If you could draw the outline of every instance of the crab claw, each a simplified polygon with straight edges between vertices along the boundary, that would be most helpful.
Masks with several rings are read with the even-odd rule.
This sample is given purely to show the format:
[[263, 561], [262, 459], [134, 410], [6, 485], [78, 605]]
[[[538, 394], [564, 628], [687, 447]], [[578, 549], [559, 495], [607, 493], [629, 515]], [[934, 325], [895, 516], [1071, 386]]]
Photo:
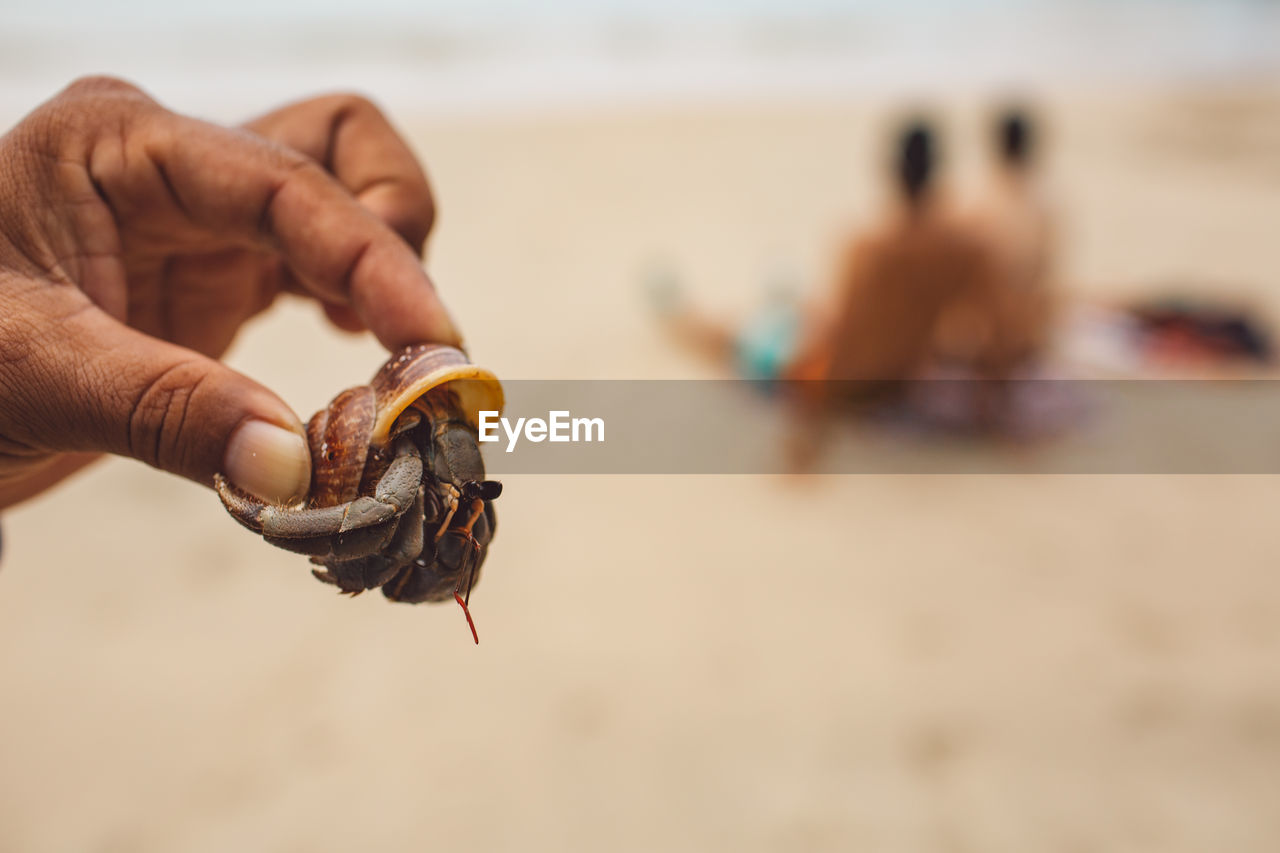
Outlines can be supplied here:
[[214, 474], [214, 486], [224, 506], [232, 517], [243, 526], [259, 534], [263, 533], [262, 514], [267, 505], [235, 487], [221, 474]]

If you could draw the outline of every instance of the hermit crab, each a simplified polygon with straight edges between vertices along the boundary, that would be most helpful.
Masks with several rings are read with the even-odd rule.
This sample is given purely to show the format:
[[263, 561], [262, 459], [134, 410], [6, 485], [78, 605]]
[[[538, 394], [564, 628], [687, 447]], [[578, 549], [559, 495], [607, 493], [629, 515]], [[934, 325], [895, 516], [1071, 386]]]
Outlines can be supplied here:
[[215, 486], [225, 508], [237, 521], [278, 547], [310, 556], [315, 577], [351, 595], [379, 587], [388, 599], [413, 603], [455, 599], [463, 609], [474, 638], [479, 640], [467, 605], [497, 525], [492, 503], [501, 493], [501, 483], [487, 480], [477, 438], [478, 412], [501, 411], [505, 396], [495, 375], [471, 363], [463, 352], [445, 345], [427, 344], [408, 347], [387, 361], [368, 385], [346, 389], [308, 422], [307, 437], [313, 463], [309, 497], [300, 505], [268, 505], [216, 475]]

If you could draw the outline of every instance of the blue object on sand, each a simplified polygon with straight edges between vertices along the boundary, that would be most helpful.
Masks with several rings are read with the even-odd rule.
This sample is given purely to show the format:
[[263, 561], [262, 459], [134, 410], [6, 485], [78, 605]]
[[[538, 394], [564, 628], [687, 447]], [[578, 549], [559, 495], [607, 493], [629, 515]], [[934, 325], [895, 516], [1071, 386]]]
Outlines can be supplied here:
[[790, 293], [782, 292], [774, 295], [763, 309], [747, 323], [737, 341], [737, 369], [744, 379], [758, 381], [772, 381], [780, 378], [794, 357], [798, 344], [800, 325], [800, 313], [795, 300]]

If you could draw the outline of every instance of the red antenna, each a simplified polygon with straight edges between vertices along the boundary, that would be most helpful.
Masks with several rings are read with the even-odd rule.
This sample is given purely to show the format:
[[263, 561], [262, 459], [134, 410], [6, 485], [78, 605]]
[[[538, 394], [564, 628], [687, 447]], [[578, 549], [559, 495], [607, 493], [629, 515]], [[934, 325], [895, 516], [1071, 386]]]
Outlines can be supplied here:
[[472, 560], [467, 568], [465, 597], [459, 593], [462, 582], [461, 578], [455, 587], [454, 598], [463, 610], [474, 639], [475, 644], [478, 645], [478, 635], [468, 607], [469, 599], [480, 557], [480, 547], [472, 532], [472, 526], [483, 511], [483, 500], [476, 498], [472, 503], [470, 516], [466, 524], [461, 529], [468, 543], [472, 546]]
[[478, 646], [478, 635], [467, 604], [459, 593], [455, 591], [454, 598], [463, 610], [465, 616], [469, 627], [473, 636], [474, 641]]

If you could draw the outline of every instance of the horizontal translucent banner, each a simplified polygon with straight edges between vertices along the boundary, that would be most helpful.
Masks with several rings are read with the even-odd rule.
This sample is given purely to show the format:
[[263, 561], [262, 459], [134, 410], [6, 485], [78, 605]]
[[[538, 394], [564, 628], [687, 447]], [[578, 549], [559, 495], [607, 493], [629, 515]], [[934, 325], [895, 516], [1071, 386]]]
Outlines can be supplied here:
[[799, 470], [829, 474], [890, 473], [1280, 473], [1280, 383], [1262, 380], [1137, 381], [1029, 380], [1001, 383], [973, 380], [925, 380], [895, 384], [798, 382], [763, 385], [745, 381], [627, 381], [507, 381], [505, 411], [482, 413], [481, 444], [490, 476], [521, 473], [590, 474], [778, 474]]

